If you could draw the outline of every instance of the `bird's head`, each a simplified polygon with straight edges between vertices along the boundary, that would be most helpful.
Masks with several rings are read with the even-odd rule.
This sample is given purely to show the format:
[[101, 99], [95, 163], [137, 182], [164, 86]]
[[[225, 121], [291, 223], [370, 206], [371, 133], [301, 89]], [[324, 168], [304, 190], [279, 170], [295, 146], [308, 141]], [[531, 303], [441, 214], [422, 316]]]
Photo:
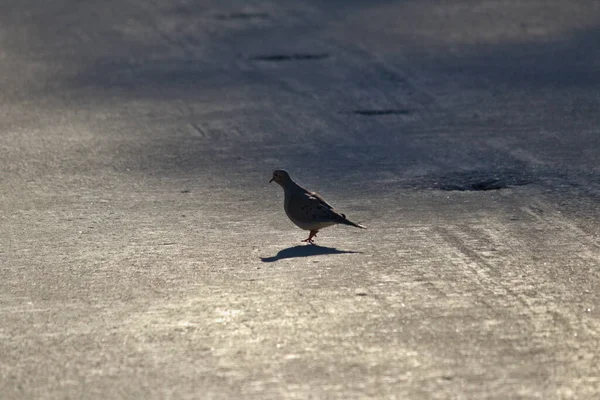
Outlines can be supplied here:
[[291, 179], [287, 171], [283, 170], [275, 170], [273, 173], [272, 179], [268, 182], [270, 183], [274, 181], [280, 185], [283, 186], [289, 181], [291, 181]]

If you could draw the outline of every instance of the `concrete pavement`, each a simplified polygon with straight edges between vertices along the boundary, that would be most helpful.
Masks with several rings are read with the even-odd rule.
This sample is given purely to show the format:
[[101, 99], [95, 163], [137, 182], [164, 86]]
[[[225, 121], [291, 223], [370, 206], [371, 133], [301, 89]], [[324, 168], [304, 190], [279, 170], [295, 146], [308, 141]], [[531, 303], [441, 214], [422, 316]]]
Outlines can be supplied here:
[[[591, 399], [600, 396], [599, 197], [599, 8], [595, 1], [456, 1], [243, 2], [133, 1], [86, 3], [65, 0], [56, 2], [10, 1], [0, 4], [0, 102], [0, 392], [5, 399], [54, 398], [561, 398]], [[305, 235], [284, 217], [281, 188], [267, 183], [274, 168], [287, 168], [298, 182], [322, 194], [341, 211], [370, 227], [366, 232], [338, 226], [319, 233], [318, 247], [298, 246]]]

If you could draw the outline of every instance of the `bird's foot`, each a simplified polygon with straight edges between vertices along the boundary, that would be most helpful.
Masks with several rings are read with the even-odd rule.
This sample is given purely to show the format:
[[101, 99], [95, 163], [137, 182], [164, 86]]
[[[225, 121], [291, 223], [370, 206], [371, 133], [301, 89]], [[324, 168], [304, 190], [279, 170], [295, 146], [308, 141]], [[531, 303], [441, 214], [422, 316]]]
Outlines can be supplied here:
[[304, 240], [301, 241], [304, 242], [315, 245], [313, 238], [314, 237], [316, 237], [318, 231], [315, 231], [311, 230], [308, 238]]

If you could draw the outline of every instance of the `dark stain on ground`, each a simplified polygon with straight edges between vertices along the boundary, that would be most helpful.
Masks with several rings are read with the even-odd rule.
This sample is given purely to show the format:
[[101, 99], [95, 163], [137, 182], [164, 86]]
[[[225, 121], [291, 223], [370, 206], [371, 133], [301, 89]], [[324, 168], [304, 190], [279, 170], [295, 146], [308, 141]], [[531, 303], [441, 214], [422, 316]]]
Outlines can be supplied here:
[[496, 175], [476, 172], [469, 172], [465, 173], [460, 173], [452, 175], [446, 175], [433, 184], [434, 189], [446, 191], [488, 191], [499, 190], [517, 186], [523, 186], [531, 183], [530, 180], [518, 175], [509, 173]]
[[261, 19], [266, 19], [270, 17], [269, 13], [261, 12], [234, 12], [230, 13], [224, 14], [219, 14], [215, 15], [215, 19], [220, 20], [238, 20]]
[[291, 54], [284, 54], [262, 55], [249, 58], [254, 61], [280, 62], [289, 61], [294, 61], [317, 60], [321, 60], [329, 57], [329, 54], [325, 53], [295, 53]]
[[396, 115], [405, 115], [409, 114], [413, 111], [409, 109], [359, 109], [353, 111], [354, 114], [364, 116], [375, 116]]

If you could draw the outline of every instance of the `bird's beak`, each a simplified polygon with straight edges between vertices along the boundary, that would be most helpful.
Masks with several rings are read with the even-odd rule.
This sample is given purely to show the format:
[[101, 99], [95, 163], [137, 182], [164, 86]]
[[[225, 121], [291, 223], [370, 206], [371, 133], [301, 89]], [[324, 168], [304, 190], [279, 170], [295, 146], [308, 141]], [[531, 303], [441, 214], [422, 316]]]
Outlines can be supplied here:
[[272, 179], [268, 182], [271, 183], [274, 179], [275, 178], [270, 178]]

